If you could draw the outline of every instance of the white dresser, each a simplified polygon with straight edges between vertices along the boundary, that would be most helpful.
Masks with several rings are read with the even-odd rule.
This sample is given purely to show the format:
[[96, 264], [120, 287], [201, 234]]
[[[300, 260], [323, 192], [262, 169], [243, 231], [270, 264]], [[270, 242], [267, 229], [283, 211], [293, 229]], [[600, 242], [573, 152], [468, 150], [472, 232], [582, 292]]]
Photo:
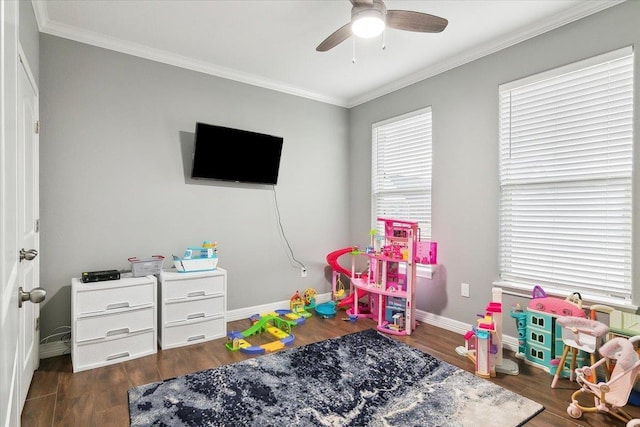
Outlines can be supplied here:
[[206, 341], [226, 336], [226, 290], [227, 274], [224, 269], [218, 268], [212, 271], [194, 272], [163, 271], [160, 276], [158, 307], [158, 341], [162, 349], [167, 349]]
[[85, 283], [78, 278], [72, 279], [71, 309], [72, 313], [72, 353], [73, 371], [76, 372], [116, 363], [152, 354], [157, 352], [156, 307], [157, 278], [153, 276], [125, 277], [119, 280]]

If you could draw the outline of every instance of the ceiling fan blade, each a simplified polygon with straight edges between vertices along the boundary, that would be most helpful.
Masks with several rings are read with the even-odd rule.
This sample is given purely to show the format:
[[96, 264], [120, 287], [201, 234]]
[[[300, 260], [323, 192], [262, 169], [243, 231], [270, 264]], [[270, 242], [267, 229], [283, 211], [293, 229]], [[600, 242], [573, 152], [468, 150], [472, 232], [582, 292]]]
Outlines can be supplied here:
[[400, 30], [419, 32], [436, 33], [443, 31], [448, 24], [448, 20], [440, 17], [420, 12], [400, 10], [387, 10], [386, 23], [387, 27]]
[[327, 37], [324, 41], [320, 43], [316, 49], [316, 51], [323, 52], [327, 51], [332, 48], [336, 46], [348, 38], [352, 35], [351, 24], [350, 22], [339, 29]]

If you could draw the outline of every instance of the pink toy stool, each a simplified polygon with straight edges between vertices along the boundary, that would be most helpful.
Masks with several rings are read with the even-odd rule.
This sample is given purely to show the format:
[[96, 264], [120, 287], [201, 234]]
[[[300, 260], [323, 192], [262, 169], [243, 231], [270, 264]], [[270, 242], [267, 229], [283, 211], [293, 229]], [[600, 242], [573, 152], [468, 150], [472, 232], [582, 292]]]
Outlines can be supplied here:
[[581, 350], [590, 353], [591, 365], [595, 365], [595, 352], [600, 342], [601, 338], [608, 333], [609, 327], [603, 323], [598, 321], [579, 317], [568, 316], [558, 317], [557, 322], [562, 328], [562, 338], [564, 345], [562, 356], [559, 363], [552, 381], [551, 388], [555, 388], [557, 382], [565, 363], [569, 350], [572, 350], [572, 357], [570, 369], [570, 381], [573, 381], [573, 377], [575, 370], [576, 359], [578, 350]]

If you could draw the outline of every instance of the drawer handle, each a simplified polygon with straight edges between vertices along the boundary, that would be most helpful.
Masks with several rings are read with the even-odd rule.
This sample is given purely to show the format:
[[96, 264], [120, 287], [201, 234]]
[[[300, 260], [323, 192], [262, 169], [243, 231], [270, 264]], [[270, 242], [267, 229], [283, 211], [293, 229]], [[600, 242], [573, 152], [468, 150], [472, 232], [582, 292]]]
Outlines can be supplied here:
[[130, 307], [130, 303], [128, 302], [121, 302], [119, 303], [115, 303], [107, 305], [107, 310], [111, 310], [116, 309]]
[[197, 291], [189, 293], [187, 296], [189, 298], [204, 296], [205, 295], [205, 291], [203, 290], [199, 291]]
[[129, 357], [130, 353], [128, 352], [124, 352], [117, 354], [108, 356], [106, 360], [108, 361], [116, 359], [125, 357]]
[[187, 340], [188, 342], [198, 340], [204, 339], [205, 337], [205, 335], [203, 333], [202, 335], [194, 336], [187, 338]]
[[190, 314], [187, 316], [187, 320], [191, 320], [192, 319], [205, 317], [205, 313], [203, 312], [199, 313]]
[[127, 327], [119, 329], [117, 329], [108, 331], [106, 334], [107, 337], [115, 335], [124, 334], [128, 334], [130, 331], [131, 330]]

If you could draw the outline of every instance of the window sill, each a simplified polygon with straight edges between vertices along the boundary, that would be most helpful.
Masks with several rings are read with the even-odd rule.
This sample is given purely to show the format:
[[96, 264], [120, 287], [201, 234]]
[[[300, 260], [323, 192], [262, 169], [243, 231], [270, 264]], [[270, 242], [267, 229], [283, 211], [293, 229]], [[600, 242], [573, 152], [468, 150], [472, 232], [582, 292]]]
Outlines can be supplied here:
[[[583, 300], [583, 308], [589, 309], [590, 305], [597, 304], [602, 304], [617, 309], [635, 312], [638, 308], [638, 306], [627, 300], [621, 298], [598, 296], [600, 295], [592, 295], [581, 293]], [[532, 297], [532, 286], [520, 284], [512, 282], [500, 281], [496, 281], [491, 284], [495, 287], [498, 287], [502, 289], [504, 294], [531, 299]], [[566, 299], [567, 295], [553, 290], [549, 291], [545, 289], [545, 294], [548, 296], [552, 296]]]
[[421, 264], [417, 264], [416, 273], [417, 277], [431, 279], [433, 278], [434, 271], [435, 271], [438, 265], [439, 264], [433, 264], [427, 265]]
[[[438, 264], [422, 264], [414, 263], [415, 268], [416, 272], [416, 276], [420, 278], [433, 279], [434, 272], [437, 268]], [[406, 270], [406, 263], [400, 264], [400, 272], [405, 274]]]

